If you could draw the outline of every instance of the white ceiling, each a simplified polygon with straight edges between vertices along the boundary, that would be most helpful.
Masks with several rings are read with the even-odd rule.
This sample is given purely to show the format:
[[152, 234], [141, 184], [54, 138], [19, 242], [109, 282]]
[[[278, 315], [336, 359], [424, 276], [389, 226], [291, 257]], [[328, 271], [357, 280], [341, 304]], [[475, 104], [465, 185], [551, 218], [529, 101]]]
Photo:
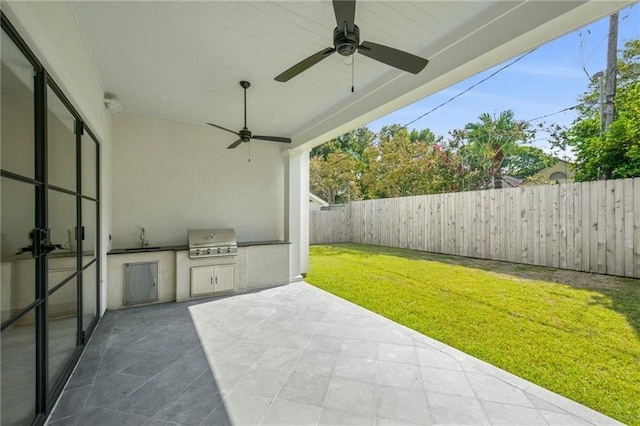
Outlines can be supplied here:
[[[254, 133], [293, 137], [295, 146], [310, 147], [437, 91], [460, 80], [632, 3], [607, 1], [369, 1], [361, 0], [357, 3], [355, 23], [360, 27], [361, 40], [387, 45], [430, 59], [429, 66], [418, 75], [405, 73], [360, 55], [355, 56], [356, 93], [351, 93], [351, 66], [339, 55], [333, 55], [286, 83], [274, 82], [274, 77], [304, 58], [326, 47], [332, 47], [332, 30], [336, 26], [331, 1], [272, 2], [268, 1], [193, 2], [185, 1], [75, 1], [70, 3], [106, 92], [114, 95], [122, 102], [125, 112], [151, 116], [202, 125], [211, 122], [236, 130], [242, 127], [242, 90], [237, 82], [248, 79], [253, 85], [248, 91], [248, 126]], [[220, 131], [211, 127], [212, 134]]]

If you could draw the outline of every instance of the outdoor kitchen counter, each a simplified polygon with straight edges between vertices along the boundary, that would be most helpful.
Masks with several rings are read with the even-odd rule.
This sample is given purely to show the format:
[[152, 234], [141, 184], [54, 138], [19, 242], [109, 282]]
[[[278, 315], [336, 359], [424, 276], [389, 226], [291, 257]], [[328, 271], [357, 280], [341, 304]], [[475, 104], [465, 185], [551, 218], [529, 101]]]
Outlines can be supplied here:
[[108, 252], [108, 260], [109, 284], [107, 298], [107, 309], [119, 309], [123, 307], [124, 283], [124, 266], [129, 263], [158, 262], [158, 303], [191, 300], [191, 267], [233, 265], [235, 268], [235, 293], [289, 283], [289, 254], [290, 242], [275, 240], [237, 242], [238, 252], [237, 256], [194, 259], [189, 258], [189, 245], [173, 245], [150, 247], [138, 247], [113, 249]]
[[176, 302], [185, 301], [191, 299], [190, 278], [191, 268], [205, 266], [216, 266], [233, 263], [235, 270], [235, 292], [241, 292], [280, 285], [289, 284], [289, 255], [290, 243], [282, 241], [254, 241], [250, 242], [238, 242], [238, 255], [231, 257], [222, 257], [193, 259], [189, 258], [188, 250], [176, 250]]
[[[147, 252], [170, 251], [175, 251], [188, 250], [188, 245], [173, 245], [156, 247], [134, 248], [118, 248], [110, 250], [107, 254], [110, 255], [117, 254], [140, 253]], [[262, 241], [256, 241], [238, 242], [237, 247], [247, 247], [254, 246], [292, 244], [290, 242], [278, 240], [266, 240]]]

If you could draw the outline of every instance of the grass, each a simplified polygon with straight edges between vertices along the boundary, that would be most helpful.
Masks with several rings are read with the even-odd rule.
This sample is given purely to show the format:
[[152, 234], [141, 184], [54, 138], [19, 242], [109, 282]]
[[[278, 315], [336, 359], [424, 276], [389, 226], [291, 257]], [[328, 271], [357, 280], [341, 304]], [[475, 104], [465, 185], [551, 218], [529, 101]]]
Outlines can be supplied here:
[[392, 248], [352, 244], [310, 247], [310, 270], [306, 277], [307, 282], [544, 387], [628, 424], [640, 425], [640, 280], [433, 254]]

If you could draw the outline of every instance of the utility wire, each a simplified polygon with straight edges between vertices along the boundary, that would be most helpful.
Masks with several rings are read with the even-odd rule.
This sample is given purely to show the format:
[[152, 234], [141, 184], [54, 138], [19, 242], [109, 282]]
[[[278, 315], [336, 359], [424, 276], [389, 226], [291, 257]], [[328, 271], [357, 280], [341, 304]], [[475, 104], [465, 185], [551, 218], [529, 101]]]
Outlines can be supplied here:
[[[502, 71], [513, 65], [525, 57], [534, 52], [538, 48], [534, 48], [508, 63], [498, 69], [486, 77], [472, 85], [471, 86], [442, 103], [428, 111], [422, 114], [413, 120], [407, 123], [400, 127], [400, 129], [406, 128], [410, 125], [448, 104], [457, 98], [470, 91], [479, 85], [494, 77], [496, 75]], [[332, 166], [346, 159], [346, 156], [344, 158], [337, 160], [330, 165]], [[373, 146], [377, 141], [373, 141], [367, 146]]]
[[477, 82], [461, 92], [444, 102], [438, 105], [430, 110], [419, 116], [415, 119], [401, 126], [401, 128], [405, 128], [435, 111], [446, 105], [481, 84], [493, 77], [505, 69], [511, 66], [525, 57], [534, 52], [538, 48], [534, 48], [498, 69], [492, 73], [488, 76]]
[[575, 106], [568, 107], [558, 111], [540, 116], [529, 120], [524, 121], [528, 123], [535, 121], [555, 115], [577, 108], [580, 105], [573, 105]]
[[[578, 59], [579, 64], [587, 77], [589, 81], [594, 82], [593, 78], [589, 72], [586, 67], [587, 64], [602, 44], [607, 38], [609, 34], [605, 34], [593, 49], [585, 60], [585, 41], [583, 38], [582, 29], [578, 29], [577, 32], [579, 38]], [[624, 21], [630, 16], [631, 12], [629, 11], [627, 14], [620, 18], [620, 21]], [[587, 28], [587, 34], [592, 35], [591, 31]], [[636, 4], [630, 6], [629, 9], [630, 11]]]

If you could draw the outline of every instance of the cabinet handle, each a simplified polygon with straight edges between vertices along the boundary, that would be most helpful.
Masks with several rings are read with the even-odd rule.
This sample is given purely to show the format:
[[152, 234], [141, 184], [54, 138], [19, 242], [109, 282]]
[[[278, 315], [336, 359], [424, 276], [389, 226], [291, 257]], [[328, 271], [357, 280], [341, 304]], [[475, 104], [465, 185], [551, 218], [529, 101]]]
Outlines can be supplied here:
[[216, 274], [215, 279], [215, 283], [216, 285], [218, 280], [216, 279], [218, 278]]
[[213, 280], [213, 276], [210, 277], [211, 281], [212, 286], [214, 284]]

